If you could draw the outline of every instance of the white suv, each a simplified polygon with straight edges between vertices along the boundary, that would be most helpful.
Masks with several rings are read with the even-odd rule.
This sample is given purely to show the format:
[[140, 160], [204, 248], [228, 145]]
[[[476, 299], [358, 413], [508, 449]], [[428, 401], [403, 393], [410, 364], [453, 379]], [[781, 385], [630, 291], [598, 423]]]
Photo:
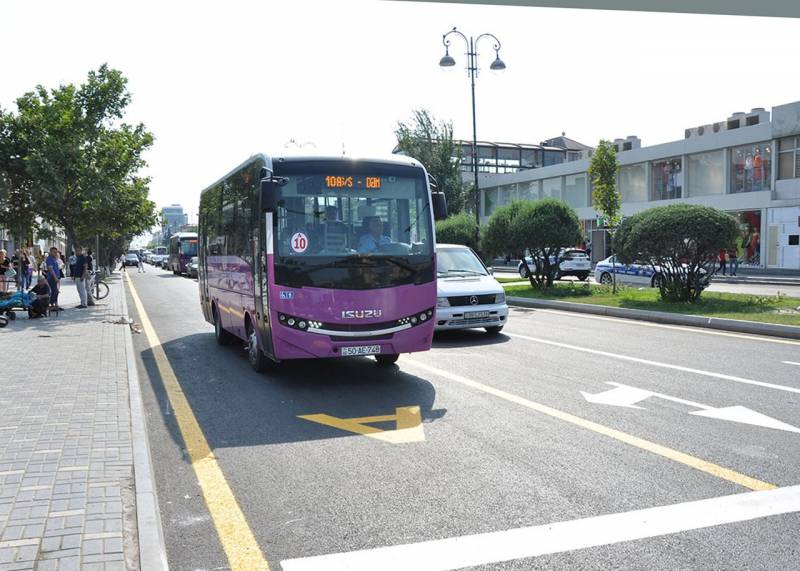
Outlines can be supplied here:
[[435, 327], [436, 331], [471, 328], [485, 328], [489, 334], [498, 334], [506, 323], [508, 315], [508, 309], [503, 288], [492, 276], [480, 259], [470, 248], [460, 245], [436, 244], [437, 282], [438, 290]]

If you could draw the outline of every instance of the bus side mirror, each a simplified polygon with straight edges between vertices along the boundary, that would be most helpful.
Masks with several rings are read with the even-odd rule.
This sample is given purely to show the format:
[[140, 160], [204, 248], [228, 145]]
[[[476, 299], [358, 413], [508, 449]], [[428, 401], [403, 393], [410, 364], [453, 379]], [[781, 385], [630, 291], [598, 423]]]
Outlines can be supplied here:
[[274, 212], [277, 208], [278, 205], [279, 189], [278, 185], [271, 179], [266, 178], [261, 180], [260, 187], [260, 198], [261, 210], [264, 212]]
[[445, 220], [448, 216], [446, 199], [443, 192], [432, 192], [431, 195], [433, 206], [434, 220]]

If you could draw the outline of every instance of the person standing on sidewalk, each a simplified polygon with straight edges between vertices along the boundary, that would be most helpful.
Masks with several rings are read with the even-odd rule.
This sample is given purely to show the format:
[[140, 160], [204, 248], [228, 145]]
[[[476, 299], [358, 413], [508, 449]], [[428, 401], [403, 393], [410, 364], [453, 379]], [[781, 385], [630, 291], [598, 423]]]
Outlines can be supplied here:
[[7, 253], [5, 249], [0, 249], [0, 292], [6, 292], [8, 288], [6, 275], [7, 271], [10, 275], [11, 264], [10, 260], [7, 256]]
[[736, 276], [738, 268], [738, 253], [735, 248], [728, 252], [729, 266], [729, 276]]
[[146, 273], [144, 266], [144, 264], [141, 253], [136, 253], [137, 259], [137, 263], [138, 273]]
[[50, 305], [58, 308], [58, 302], [60, 271], [57, 247], [53, 247], [49, 250], [49, 254], [45, 260], [46, 278], [50, 287]]
[[719, 263], [720, 264], [719, 269], [724, 277], [725, 274], [726, 276], [726, 258], [727, 254], [726, 250], [721, 250], [718, 257]]
[[80, 309], [87, 308], [87, 296], [85, 275], [88, 273], [87, 268], [87, 259], [82, 248], [81, 248], [75, 262], [73, 278], [75, 282], [80, 301], [79, 305], [75, 308]]
[[94, 306], [95, 304], [94, 298], [92, 293], [93, 273], [95, 270], [95, 260], [91, 249], [89, 249], [86, 254], [87, 266], [87, 271], [84, 276], [84, 281], [86, 290], [87, 302], [87, 306]]

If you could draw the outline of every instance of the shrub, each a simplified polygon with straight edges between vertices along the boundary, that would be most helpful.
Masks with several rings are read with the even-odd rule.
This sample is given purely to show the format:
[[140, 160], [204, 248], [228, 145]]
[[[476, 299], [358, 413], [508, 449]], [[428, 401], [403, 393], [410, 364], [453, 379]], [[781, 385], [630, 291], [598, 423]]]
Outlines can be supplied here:
[[649, 264], [663, 276], [658, 289], [663, 300], [695, 302], [709, 283], [714, 273], [719, 252], [733, 247], [738, 233], [738, 227], [735, 218], [721, 210], [699, 205], [675, 204], [649, 209], [624, 220], [614, 235], [614, 247], [620, 262]]
[[521, 248], [529, 250], [534, 267], [527, 269], [532, 285], [551, 287], [559, 262], [558, 256], [561, 249], [581, 242], [582, 228], [574, 209], [559, 200], [545, 199], [541, 201], [522, 203], [511, 224], [511, 242]]
[[490, 256], [496, 256], [508, 254], [515, 254], [522, 258], [521, 249], [514, 241], [512, 234], [512, 229], [514, 225], [514, 220], [517, 214], [525, 203], [520, 201], [516, 201], [496, 209], [489, 219], [488, 224], [484, 227], [481, 239], [481, 246], [485, 253]]
[[473, 215], [465, 213], [461, 213], [436, 222], [436, 238], [438, 243], [445, 243], [466, 245], [477, 251], [479, 246], [476, 243], [477, 227], [477, 223]]

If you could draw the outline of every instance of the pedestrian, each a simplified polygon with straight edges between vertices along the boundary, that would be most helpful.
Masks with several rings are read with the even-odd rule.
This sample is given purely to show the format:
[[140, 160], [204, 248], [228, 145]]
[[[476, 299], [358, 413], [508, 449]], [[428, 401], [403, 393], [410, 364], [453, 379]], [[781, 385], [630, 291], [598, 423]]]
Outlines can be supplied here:
[[94, 273], [96, 270], [95, 265], [95, 261], [92, 250], [90, 249], [86, 252], [87, 266], [87, 271], [84, 276], [87, 300], [87, 305], [92, 306], [96, 305], [92, 292], [92, 284], [94, 280]]
[[74, 248], [70, 255], [68, 260], [69, 272], [70, 277], [75, 278], [75, 265], [77, 257]]
[[87, 267], [87, 259], [83, 248], [79, 248], [76, 258], [75, 269], [73, 276], [80, 300], [79, 305], [75, 308], [80, 309], [87, 308], [87, 296], [85, 276], [88, 272]]
[[728, 252], [730, 275], [736, 277], [738, 268], [738, 253], [736, 249], [733, 249]]
[[0, 293], [4, 293], [8, 291], [8, 279], [7, 275], [11, 275], [12, 268], [10, 259], [7, 256], [7, 251], [4, 249], [0, 249]]
[[726, 250], [721, 250], [718, 257], [719, 263], [720, 264], [719, 269], [721, 271], [722, 275], [726, 275], [726, 254], [727, 256]]
[[20, 254], [20, 261], [21, 277], [22, 289], [25, 290], [29, 289], [31, 286], [31, 271], [30, 267], [31, 265], [27, 252], [23, 251]]
[[58, 251], [56, 247], [51, 247], [48, 256], [44, 261], [47, 281], [50, 288], [50, 305], [59, 310], [58, 299], [59, 292], [61, 271], [59, 265]]
[[29, 318], [32, 319], [42, 317], [46, 314], [50, 296], [50, 289], [46, 279], [44, 276], [39, 276], [37, 283], [29, 292], [32, 299], [31, 304], [31, 308], [28, 313]]
[[137, 253], [136, 255], [137, 259], [137, 269], [138, 273], [146, 273], [141, 253]]

